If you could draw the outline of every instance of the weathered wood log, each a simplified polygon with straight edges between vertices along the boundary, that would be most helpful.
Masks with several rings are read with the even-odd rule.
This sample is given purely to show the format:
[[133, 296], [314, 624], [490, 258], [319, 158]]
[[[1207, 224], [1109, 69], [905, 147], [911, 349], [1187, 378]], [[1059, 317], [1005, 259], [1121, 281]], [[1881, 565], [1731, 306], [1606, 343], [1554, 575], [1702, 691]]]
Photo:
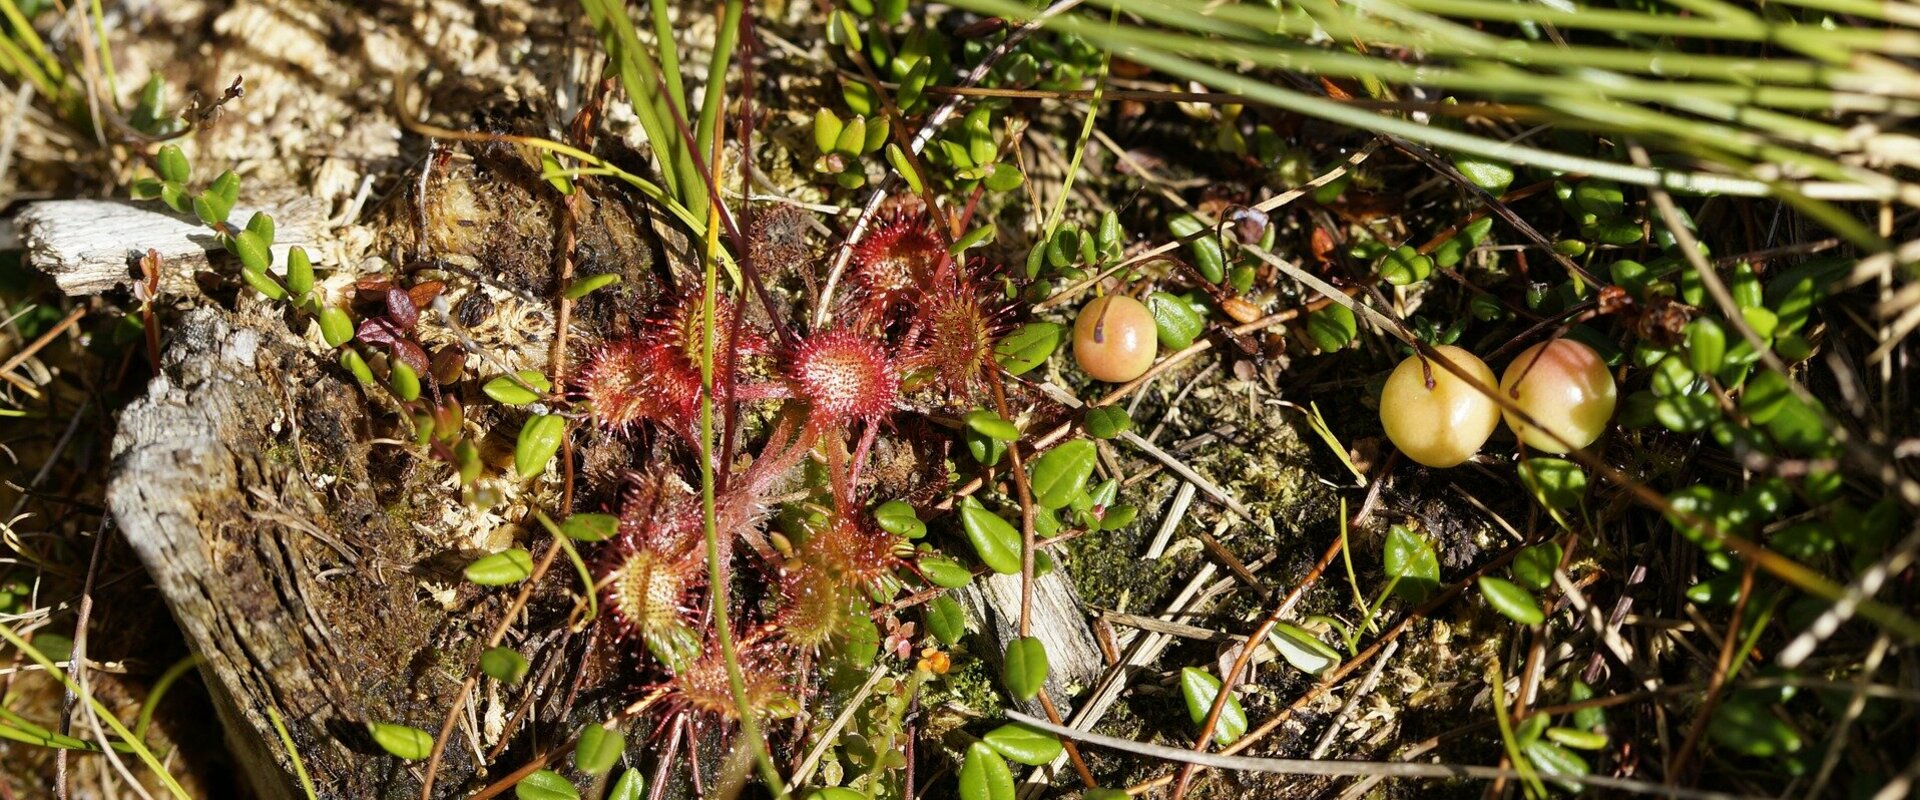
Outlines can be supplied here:
[[[1031, 633], [1045, 642], [1050, 670], [1045, 691], [1063, 713], [1071, 708], [1069, 700], [1098, 678], [1104, 666], [1103, 656], [1088, 625], [1086, 609], [1062, 565], [1035, 579], [1031, 612]], [[973, 619], [984, 626], [984, 634], [996, 644], [984, 654], [998, 668], [1007, 644], [1019, 636], [1021, 600], [1021, 576], [990, 574], [955, 593], [957, 598]], [[1029, 703], [1031, 713], [1039, 713], [1038, 702]]]
[[[122, 414], [107, 499], [120, 527], [169, 604], [198, 656], [233, 750], [258, 795], [271, 799], [300, 797], [288, 756], [268, 712], [282, 719], [323, 799], [418, 796], [418, 775], [379, 753], [364, 730], [371, 720], [436, 730], [484, 634], [474, 630], [487, 609], [450, 610], [429, 599], [434, 586], [456, 585], [458, 575], [431, 559], [452, 549], [404, 520], [416, 512], [394, 476], [371, 472], [365, 406], [359, 392], [326, 372], [276, 320], [252, 326], [243, 317], [202, 306], [174, 327], [161, 376]], [[441, 766], [441, 784], [450, 796], [474, 775], [473, 758], [455, 753]]]
[[[196, 291], [195, 275], [228, 257], [215, 233], [191, 215], [177, 214], [158, 202], [76, 199], [29, 203], [18, 215], [14, 224], [31, 263], [52, 277], [61, 290], [71, 296], [90, 295], [133, 284], [139, 279], [134, 263], [151, 248], [163, 258], [162, 292], [188, 295]], [[312, 248], [322, 223], [319, 204], [308, 198], [260, 209], [236, 209], [229, 218], [242, 225], [257, 210], [266, 210], [276, 222], [274, 264], [284, 264], [287, 252], [293, 245]]]

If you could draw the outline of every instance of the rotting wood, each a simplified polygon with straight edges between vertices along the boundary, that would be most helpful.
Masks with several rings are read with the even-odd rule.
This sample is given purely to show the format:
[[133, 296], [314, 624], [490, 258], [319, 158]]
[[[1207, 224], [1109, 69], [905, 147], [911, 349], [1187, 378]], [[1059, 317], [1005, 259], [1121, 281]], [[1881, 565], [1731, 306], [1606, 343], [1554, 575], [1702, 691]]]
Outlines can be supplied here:
[[[157, 202], [78, 199], [35, 202], [27, 205], [14, 220], [20, 243], [27, 251], [30, 263], [48, 274], [68, 296], [94, 295], [135, 283], [134, 261], [149, 249], [159, 252], [165, 266], [160, 289], [169, 294], [197, 294], [195, 275], [227, 257], [214, 231], [189, 214], [177, 214]], [[242, 225], [258, 210], [265, 210], [275, 221], [274, 263], [283, 264], [292, 246], [313, 247], [322, 222], [319, 204], [311, 199], [298, 199], [263, 209], [237, 208], [229, 219]]]
[[[1068, 702], [1100, 676], [1104, 663], [1099, 646], [1087, 622], [1087, 610], [1063, 568], [1057, 565], [1053, 571], [1035, 578], [1031, 614], [1032, 635], [1046, 643], [1049, 668], [1046, 690], [1063, 711], [1074, 704]], [[989, 574], [954, 593], [973, 620], [978, 621], [995, 646], [983, 654], [992, 661], [996, 671], [1007, 644], [1019, 636], [1021, 581], [1019, 575]], [[1037, 712], [1038, 703], [1027, 703]]]
[[[364, 726], [372, 720], [425, 727], [445, 709], [452, 686], [446, 675], [463, 671], [474, 654], [463, 613], [421, 600], [436, 574], [428, 559], [438, 548], [397, 534], [388, 516], [399, 501], [377, 495], [367, 464], [368, 444], [354, 436], [367, 423], [360, 394], [323, 369], [278, 325], [202, 306], [174, 327], [161, 374], [122, 415], [107, 498], [113, 514], [199, 656], [201, 669], [237, 761], [256, 795], [271, 800], [300, 797], [290, 761], [265, 711], [270, 705], [285, 722], [321, 798], [377, 798], [417, 795], [416, 775], [374, 747]], [[473, 773], [471, 764], [448, 762], [444, 796], [458, 796]]]

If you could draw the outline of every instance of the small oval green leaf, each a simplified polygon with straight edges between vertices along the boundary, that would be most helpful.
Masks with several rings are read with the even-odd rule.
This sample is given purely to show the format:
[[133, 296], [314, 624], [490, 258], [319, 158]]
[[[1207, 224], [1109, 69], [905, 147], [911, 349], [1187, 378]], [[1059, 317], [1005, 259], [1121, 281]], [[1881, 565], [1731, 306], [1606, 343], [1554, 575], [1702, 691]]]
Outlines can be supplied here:
[[482, 391], [489, 397], [501, 403], [509, 405], [525, 405], [538, 401], [540, 397], [552, 389], [551, 382], [538, 370], [521, 370], [513, 376], [503, 375], [496, 376], [482, 385]]
[[1007, 643], [1003, 665], [1003, 680], [1011, 695], [1022, 702], [1032, 700], [1044, 686], [1049, 671], [1048, 656], [1043, 642], [1035, 637], [1028, 636], [1015, 639]]
[[985, 743], [1009, 760], [1028, 766], [1043, 766], [1050, 763], [1065, 751], [1061, 741], [1052, 734], [1018, 723], [1009, 723], [986, 733], [982, 738]]
[[1044, 363], [1060, 344], [1064, 326], [1047, 322], [1034, 322], [1023, 325], [997, 342], [994, 351], [995, 361], [1011, 375], [1021, 375]]
[[1127, 411], [1122, 406], [1098, 406], [1088, 409], [1084, 418], [1084, 426], [1088, 434], [1098, 439], [1111, 439], [1130, 429], [1132, 425], [1132, 421]]
[[541, 474], [558, 451], [566, 433], [566, 419], [557, 415], [536, 415], [523, 426], [518, 437], [514, 456], [516, 472], [522, 479], [529, 479]]
[[542, 769], [528, 775], [515, 785], [515, 796], [517, 800], [579, 800], [580, 795], [575, 787], [563, 776], [549, 769]]
[[296, 246], [289, 249], [286, 273], [286, 288], [296, 295], [305, 295], [311, 291], [315, 282], [315, 274], [309, 254], [303, 247]]
[[1436, 553], [1429, 539], [1403, 526], [1395, 525], [1390, 528], [1384, 551], [1384, 569], [1389, 578], [1397, 579], [1394, 585], [1395, 594], [1413, 602], [1421, 602], [1439, 586], [1439, 567]]
[[943, 555], [933, 554], [920, 555], [917, 563], [920, 571], [933, 585], [943, 588], [952, 589], [966, 586], [972, 579], [972, 571], [953, 559]]
[[630, 769], [617, 780], [609, 791], [606, 800], [641, 800], [644, 794], [645, 784], [644, 778], [637, 769]]
[[977, 499], [970, 496], [961, 500], [960, 511], [963, 529], [981, 561], [994, 571], [1003, 574], [1016, 574], [1021, 571], [1023, 538], [1021, 533], [1013, 525], [984, 507]]
[[370, 733], [376, 744], [389, 754], [407, 761], [416, 761], [428, 757], [431, 753], [434, 741], [433, 737], [424, 730], [402, 725], [376, 722], [369, 724]]
[[402, 360], [395, 359], [390, 362], [389, 388], [393, 391], [397, 398], [404, 402], [411, 402], [419, 398], [421, 391], [421, 384], [418, 374]]
[[944, 594], [937, 597], [927, 605], [926, 611], [928, 630], [943, 644], [950, 647], [956, 644], [964, 637], [966, 629], [966, 614], [964, 608], [954, 599]]
[[611, 729], [599, 724], [589, 724], [582, 727], [574, 752], [575, 767], [586, 773], [597, 775], [610, 771], [618, 762], [625, 750], [625, 737], [618, 729]]
[[618, 532], [619, 518], [613, 515], [600, 513], [578, 513], [569, 517], [559, 526], [562, 532], [571, 539], [584, 542], [600, 542], [611, 538]]
[[347, 312], [341, 308], [328, 306], [320, 310], [318, 317], [319, 326], [323, 339], [329, 347], [339, 347], [352, 339], [355, 334], [353, 323]]
[[1537, 625], [1544, 621], [1545, 617], [1534, 597], [1523, 588], [1503, 579], [1489, 576], [1478, 578], [1478, 585], [1490, 605], [1501, 614], [1516, 622], [1526, 625]]
[[928, 532], [925, 523], [920, 519], [912, 506], [902, 500], [892, 500], [880, 505], [874, 512], [875, 521], [883, 530], [908, 539], [920, 539]]
[[959, 795], [962, 800], [1015, 800], [1014, 784], [1010, 769], [1003, 758], [984, 742], [975, 742], [969, 747], [959, 772]]
[[983, 410], [976, 410], [965, 414], [964, 421], [968, 427], [978, 433], [996, 440], [1007, 442], [1019, 440], [1020, 433], [1017, 427], [994, 412]]
[[526, 549], [514, 548], [483, 557], [469, 564], [463, 572], [467, 580], [478, 585], [489, 586], [500, 586], [513, 584], [524, 580], [531, 575], [533, 563], [530, 553]]
[[1552, 576], [1558, 568], [1563, 555], [1563, 548], [1553, 540], [1521, 549], [1515, 557], [1511, 569], [1517, 583], [1534, 591], [1544, 591], [1552, 582]]
[[1341, 662], [1340, 653], [1303, 628], [1282, 622], [1276, 623], [1268, 636], [1271, 642], [1289, 664], [1310, 675], [1317, 677], [1329, 671]]
[[1097, 453], [1095, 445], [1089, 440], [1077, 439], [1058, 446], [1037, 458], [1030, 467], [1030, 482], [1036, 504], [1048, 509], [1064, 508], [1082, 491], [1093, 471]]
[[599, 289], [619, 283], [622, 278], [618, 273], [602, 273], [584, 277], [576, 280], [563, 293], [565, 298], [569, 300], [578, 300]]
[[[1181, 689], [1191, 719], [1195, 725], [1203, 725], [1222, 687], [1221, 681], [1205, 671], [1192, 668], [1182, 668], [1180, 677]], [[1216, 725], [1213, 738], [1216, 743], [1223, 746], [1230, 744], [1244, 734], [1247, 728], [1247, 718], [1244, 710], [1236, 697], [1229, 696]]]
[[1156, 335], [1160, 346], [1170, 350], [1179, 350], [1187, 347], [1205, 330], [1206, 320], [1204, 315], [1183, 298], [1164, 292], [1152, 292], [1147, 299], [1146, 306], [1156, 325]]
[[508, 684], [519, 684], [528, 672], [528, 663], [522, 655], [512, 648], [502, 646], [490, 649], [482, 653], [479, 661], [482, 672], [490, 677]]

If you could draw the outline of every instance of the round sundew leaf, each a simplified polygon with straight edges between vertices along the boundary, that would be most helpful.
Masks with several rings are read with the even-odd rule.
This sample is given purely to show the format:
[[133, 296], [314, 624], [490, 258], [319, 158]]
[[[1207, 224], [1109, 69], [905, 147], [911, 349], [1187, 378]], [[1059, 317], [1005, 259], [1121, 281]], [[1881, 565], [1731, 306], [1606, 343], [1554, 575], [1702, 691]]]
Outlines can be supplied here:
[[922, 555], [918, 560], [918, 568], [928, 581], [941, 588], [953, 589], [967, 585], [973, 578], [970, 570], [951, 558], [940, 555]]
[[[1197, 725], [1203, 725], [1222, 687], [1221, 681], [1207, 672], [1192, 668], [1182, 668], [1180, 679], [1182, 692], [1191, 720]], [[1247, 718], [1244, 710], [1236, 697], [1230, 696], [1216, 724], [1213, 738], [1218, 745], [1227, 746], [1244, 734], [1247, 728]]]
[[482, 653], [479, 661], [482, 672], [490, 677], [508, 684], [519, 684], [528, 672], [528, 664], [524, 657], [514, 649], [502, 646], [490, 649]]
[[431, 753], [434, 741], [432, 736], [424, 730], [403, 725], [376, 722], [369, 724], [369, 730], [373, 739], [385, 752], [407, 761], [417, 761], [428, 757]]
[[480, 558], [467, 566], [463, 572], [467, 580], [478, 585], [489, 586], [502, 586], [517, 583], [529, 577], [532, 571], [532, 557], [528, 551], [520, 548], [514, 548]]
[[644, 795], [645, 781], [638, 769], [629, 769], [612, 785], [605, 800], [640, 800]]
[[910, 539], [920, 539], [928, 532], [925, 523], [920, 520], [912, 506], [904, 501], [892, 500], [878, 506], [873, 513], [877, 524], [885, 531]]
[[985, 742], [974, 742], [969, 748], [959, 772], [959, 795], [962, 800], [1014, 800], [1015, 792], [1012, 774], [1004, 759]]
[[1326, 673], [1342, 661], [1339, 652], [1323, 642], [1305, 629], [1286, 623], [1276, 623], [1269, 635], [1270, 641], [1290, 665], [1310, 675], [1317, 677]]
[[1003, 680], [1011, 695], [1022, 702], [1032, 700], [1043, 687], [1049, 671], [1048, 656], [1043, 642], [1036, 637], [1026, 636], [1009, 641], [1004, 655]]
[[1028, 766], [1042, 766], [1050, 763], [1063, 752], [1064, 748], [1060, 740], [1052, 734], [1017, 723], [1009, 723], [986, 733], [982, 738], [985, 743], [1007, 759]]
[[563, 775], [548, 769], [542, 769], [528, 775], [515, 785], [515, 797], [519, 800], [579, 800], [579, 792]]
[[1030, 467], [1030, 480], [1035, 501], [1044, 508], [1055, 509], [1066, 507], [1085, 487], [1086, 482], [1093, 472], [1097, 451], [1093, 443], [1084, 439], [1077, 439], [1058, 446], [1037, 458]]
[[582, 727], [574, 752], [575, 767], [586, 773], [597, 775], [610, 771], [618, 762], [624, 752], [626, 743], [624, 736], [619, 730], [608, 728], [598, 724], [589, 724]]
[[994, 571], [1003, 574], [1016, 574], [1021, 572], [1023, 537], [1013, 525], [984, 507], [977, 499], [970, 496], [963, 499], [960, 506], [962, 526], [981, 561]]
[[1064, 326], [1047, 322], [1034, 322], [1023, 325], [998, 341], [995, 346], [994, 356], [997, 363], [1013, 375], [1020, 375], [1044, 363], [1058, 347], [1063, 337]]
[[1520, 586], [1500, 578], [1485, 576], [1478, 579], [1478, 585], [1490, 605], [1501, 614], [1516, 622], [1526, 625], [1534, 625], [1542, 623], [1545, 617], [1534, 597]]
[[509, 405], [524, 405], [538, 401], [541, 395], [552, 390], [551, 382], [538, 370], [521, 370], [513, 376], [501, 375], [488, 380], [482, 387], [483, 393], [498, 402]]
[[1552, 576], [1557, 569], [1563, 555], [1562, 547], [1556, 542], [1549, 541], [1522, 549], [1515, 557], [1511, 569], [1516, 582], [1526, 588], [1536, 591], [1545, 590], [1552, 582]]
[[569, 517], [559, 526], [563, 534], [574, 540], [585, 542], [600, 542], [611, 538], [618, 532], [619, 520], [615, 515], [596, 513], [579, 513]]
[[958, 643], [966, 632], [966, 614], [964, 609], [955, 599], [941, 594], [926, 605], [926, 620], [929, 631], [943, 644], [950, 647]]
[[514, 460], [516, 472], [522, 479], [529, 479], [542, 474], [559, 449], [566, 432], [566, 419], [558, 415], [545, 414], [533, 416], [522, 428], [517, 439]]
[[1394, 594], [1414, 602], [1422, 601], [1439, 586], [1439, 568], [1437, 556], [1429, 539], [1403, 526], [1393, 525], [1390, 530], [1384, 547], [1384, 569], [1389, 578], [1396, 578]]
[[1089, 435], [1099, 439], [1111, 439], [1130, 429], [1133, 423], [1126, 410], [1119, 406], [1097, 406], [1087, 410], [1084, 419], [1084, 427]]
[[1013, 423], [1002, 418], [994, 412], [983, 410], [976, 410], [966, 414], [963, 419], [970, 429], [978, 433], [999, 441], [1017, 441], [1020, 435], [1018, 428]]

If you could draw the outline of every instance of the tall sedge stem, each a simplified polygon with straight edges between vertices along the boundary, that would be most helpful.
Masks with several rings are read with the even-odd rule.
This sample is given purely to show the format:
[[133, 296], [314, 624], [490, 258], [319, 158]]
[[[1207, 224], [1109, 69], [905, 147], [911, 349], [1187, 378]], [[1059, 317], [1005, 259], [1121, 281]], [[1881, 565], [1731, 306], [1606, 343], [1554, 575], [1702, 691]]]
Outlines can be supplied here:
[[700, 461], [703, 528], [706, 552], [711, 613], [732, 696], [744, 736], [767, 786], [778, 798], [787, 796], [786, 788], [768, 752], [748, 697], [728, 614], [728, 586], [717, 526], [714, 444], [714, 366], [716, 338], [716, 298], [718, 278], [719, 222], [717, 205], [709, 205], [706, 229], [702, 310], [702, 338], [700, 422]]

